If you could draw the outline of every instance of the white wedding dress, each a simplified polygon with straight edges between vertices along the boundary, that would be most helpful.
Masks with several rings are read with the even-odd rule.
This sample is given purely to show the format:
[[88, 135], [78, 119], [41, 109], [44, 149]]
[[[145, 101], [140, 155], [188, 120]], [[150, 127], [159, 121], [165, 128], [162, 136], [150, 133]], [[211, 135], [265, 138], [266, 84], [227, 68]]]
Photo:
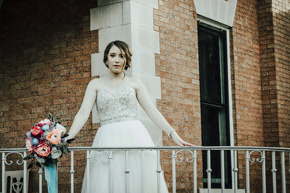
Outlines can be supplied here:
[[[108, 158], [109, 151], [91, 151], [89, 165], [87, 165], [84, 177], [82, 189], [82, 193], [157, 193], [157, 155], [156, 151], [147, 150], [149, 151], [143, 151], [143, 156], [141, 155], [141, 151], [128, 151], [128, 159], [126, 160], [125, 151], [113, 151], [112, 154], [111, 166]], [[140, 121], [136, 120], [137, 112], [137, 102], [135, 89], [131, 87], [122, 87], [115, 92], [103, 89], [98, 91], [96, 103], [101, 126], [96, 135], [92, 147], [139, 147], [144, 146], [153, 148], [154, 144], [147, 130]], [[160, 175], [160, 193], [168, 193], [167, 187], [161, 172]], [[144, 160], [140, 160], [142, 156]]]

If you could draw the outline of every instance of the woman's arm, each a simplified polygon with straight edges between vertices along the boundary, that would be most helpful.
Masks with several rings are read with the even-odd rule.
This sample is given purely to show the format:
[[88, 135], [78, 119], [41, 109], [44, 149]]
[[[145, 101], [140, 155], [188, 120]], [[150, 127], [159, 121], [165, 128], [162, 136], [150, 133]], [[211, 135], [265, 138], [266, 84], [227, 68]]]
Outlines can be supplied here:
[[67, 139], [71, 139], [74, 138], [84, 125], [88, 119], [89, 116], [95, 102], [97, 89], [97, 79], [93, 79], [95, 80], [91, 80], [86, 89], [86, 90], [82, 104], [78, 112], [75, 117], [72, 125], [69, 131], [68, 135], [69, 135]]
[[149, 117], [157, 126], [163, 130], [170, 136], [171, 136], [175, 143], [176, 143], [181, 146], [188, 145], [186, 146], [191, 146], [192, 144], [186, 142], [181, 139], [175, 131], [169, 124], [164, 117], [153, 104], [149, 95], [143, 83], [139, 80], [137, 80], [137, 82], [138, 86], [136, 90], [137, 94], [137, 98], [139, 103]]

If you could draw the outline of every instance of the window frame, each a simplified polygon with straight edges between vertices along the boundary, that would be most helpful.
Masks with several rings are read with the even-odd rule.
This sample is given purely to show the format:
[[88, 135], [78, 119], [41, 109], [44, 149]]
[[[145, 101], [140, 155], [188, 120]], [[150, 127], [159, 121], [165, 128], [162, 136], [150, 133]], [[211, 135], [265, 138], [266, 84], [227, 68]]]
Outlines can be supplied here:
[[[217, 29], [224, 30], [226, 33], [226, 46], [227, 66], [227, 84], [228, 92], [227, 90], [228, 98], [228, 116], [229, 126], [230, 146], [233, 147], [234, 145], [234, 136], [233, 117], [233, 108], [232, 95], [231, 76], [231, 69], [230, 50], [230, 35], [231, 27], [199, 15], [197, 15], [197, 22], [200, 23], [205, 24], [207, 27]], [[232, 183], [232, 187], [234, 187], [234, 174], [233, 170], [234, 166], [234, 162], [233, 151], [231, 151], [231, 157]]]

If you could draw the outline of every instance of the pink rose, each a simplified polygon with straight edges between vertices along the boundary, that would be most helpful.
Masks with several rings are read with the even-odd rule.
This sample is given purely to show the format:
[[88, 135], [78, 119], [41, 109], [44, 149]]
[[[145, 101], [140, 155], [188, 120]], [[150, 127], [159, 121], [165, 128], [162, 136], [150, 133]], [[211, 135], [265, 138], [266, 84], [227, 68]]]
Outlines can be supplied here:
[[61, 140], [61, 136], [62, 130], [60, 129], [54, 129], [47, 135], [46, 140], [48, 140], [50, 143], [55, 144], [59, 144]]
[[27, 148], [29, 152], [33, 152], [33, 145], [30, 137], [26, 138], [26, 148]]
[[50, 154], [51, 150], [51, 147], [48, 145], [47, 145], [45, 141], [40, 141], [38, 145], [36, 146], [35, 150], [34, 150], [39, 157], [46, 157]]
[[31, 133], [34, 137], [39, 138], [40, 138], [43, 133], [42, 129], [40, 129], [42, 128], [38, 126], [35, 126], [31, 129]]
[[38, 126], [42, 127], [44, 125], [49, 125], [50, 127], [51, 123], [51, 120], [49, 119], [43, 119], [45, 120], [40, 120], [42, 121], [38, 122]]

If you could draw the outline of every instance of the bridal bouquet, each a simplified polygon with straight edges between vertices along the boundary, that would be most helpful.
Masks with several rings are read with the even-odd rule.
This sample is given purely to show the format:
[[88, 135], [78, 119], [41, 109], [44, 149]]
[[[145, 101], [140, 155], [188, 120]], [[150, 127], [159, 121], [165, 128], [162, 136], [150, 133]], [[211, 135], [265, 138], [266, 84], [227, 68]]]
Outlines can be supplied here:
[[33, 126], [31, 130], [26, 133], [26, 147], [31, 154], [23, 159], [28, 160], [32, 158], [36, 158], [36, 163], [34, 159], [30, 164], [29, 167], [32, 167], [33, 163], [40, 167], [42, 164], [45, 165], [49, 164], [50, 162], [54, 162], [64, 154], [68, 153], [67, 143], [70, 143], [72, 140], [65, 141], [65, 137], [67, 137], [66, 130], [56, 119], [55, 114], [49, 114], [48, 118], [40, 121]]

